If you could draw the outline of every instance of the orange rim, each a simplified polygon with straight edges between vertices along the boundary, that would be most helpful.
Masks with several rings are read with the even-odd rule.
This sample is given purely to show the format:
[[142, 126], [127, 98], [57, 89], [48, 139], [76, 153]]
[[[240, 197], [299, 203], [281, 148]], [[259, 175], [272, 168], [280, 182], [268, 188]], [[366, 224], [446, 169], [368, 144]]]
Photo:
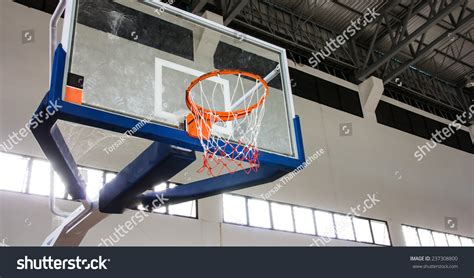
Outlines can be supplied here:
[[[263, 78], [258, 75], [252, 73], [239, 70], [234, 70], [228, 69], [226, 70], [218, 70], [210, 72], [199, 77], [192, 81], [188, 87], [186, 91], [186, 104], [190, 111], [195, 115], [203, 115], [203, 118], [210, 121], [215, 119], [217, 115], [221, 121], [229, 121], [247, 116], [251, 112], [262, 105], [266, 98], [268, 94], [269, 90], [267, 82]], [[260, 82], [265, 89], [265, 93], [256, 103], [245, 109], [238, 110], [226, 112], [224, 111], [216, 111], [204, 108], [194, 103], [191, 99], [190, 94], [192, 89], [200, 82], [206, 79], [216, 76], [220, 76], [221, 75], [241, 75], [249, 77], [256, 80]]]

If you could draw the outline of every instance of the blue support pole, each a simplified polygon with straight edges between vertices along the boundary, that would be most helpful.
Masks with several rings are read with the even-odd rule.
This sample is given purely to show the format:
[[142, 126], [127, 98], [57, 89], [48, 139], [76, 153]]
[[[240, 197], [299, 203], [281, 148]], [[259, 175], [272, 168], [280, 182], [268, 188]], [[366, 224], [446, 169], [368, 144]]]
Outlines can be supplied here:
[[[58, 119], [57, 114], [43, 118], [43, 123], [39, 123], [36, 128], [31, 128], [32, 133], [55, 170], [59, 173], [66, 187], [67, 192], [69, 193], [74, 200], [82, 200], [86, 199], [85, 189], [86, 185], [82, 179], [80, 178], [78, 169], [74, 159], [68, 148], [58, 127], [55, 125]], [[48, 115], [46, 110], [48, 106], [48, 98], [46, 97], [35, 113], [35, 115]]]
[[195, 155], [193, 151], [187, 151], [179, 149], [163, 143], [155, 142], [126, 167], [110, 182], [104, 186], [100, 193], [99, 206], [100, 211], [106, 213], [122, 213], [124, 209], [130, 205], [130, 202], [143, 192], [162, 182], [167, 181], [195, 161]]
[[267, 183], [272, 182], [289, 172], [278, 168], [263, 165], [257, 172], [249, 174], [242, 170], [238, 172], [210, 178], [180, 186], [160, 192], [148, 193], [140, 196], [134, 200], [136, 204], [143, 204], [144, 206], [153, 207], [154, 203], [157, 200], [161, 201], [165, 199], [166, 205], [169, 205], [194, 200], [208, 197], [224, 193]]

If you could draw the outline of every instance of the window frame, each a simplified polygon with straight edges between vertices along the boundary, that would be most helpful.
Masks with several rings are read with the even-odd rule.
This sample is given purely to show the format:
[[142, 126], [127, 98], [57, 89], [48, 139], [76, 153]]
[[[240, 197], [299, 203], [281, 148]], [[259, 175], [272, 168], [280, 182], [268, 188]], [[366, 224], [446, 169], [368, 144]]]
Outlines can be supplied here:
[[[222, 196], [226, 195], [231, 195], [245, 198], [246, 202], [245, 211], [248, 219], [249, 215], [249, 211], [248, 200], [253, 199], [266, 201], [268, 203], [270, 211], [270, 220], [271, 228], [267, 228], [250, 225], [247, 218], [247, 224], [242, 224], [224, 221], [224, 204], [222, 204], [222, 223], [232, 225], [256, 229], [260, 229], [280, 232], [296, 234], [315, 237], [328, 238], [336, 240], [351, 242], [355, 242], [372, 246], [388, 247], [392, 247], [393, 245], [389, 226], [387, 221], [379, 219], [351, 215], [329, 210], [316, 208], [297, 204], [293, 204], [271, 200], [266, 200], [262, 198], [233, 193], [223, 193]], [[293, 231], [274, 229], [272, 203], [290, 206], [292, 213]], [[296, 226], [294, 212], [295, 207], [311, 210], [313, 219], [315, 234], [311, 234], [299, 232], [296, 231]], [[337, 232], [334, 217], [335, 214], [343, 215], [350, 217], [354, 236], [354, 240], [348, 239], [342, 239], [337, 237]], [[335, 237], [319, 236], [316, 220], [317, 222], [315, 212], [318, 211], [329, 213], [331, 216]], [[355, 218], [363, 219], [368, 221], [372, 238], [374, 242], [358, 241], [356, 236], [353, 219]], [[371, 220], [383, 223], [386, 227], [390, 244], [390, 245], [379, 244], [375, 243], [372, 227]]]
[[[34, 160], [46, 162], [50, 163], [50, 178], [52, 182], [55, 182], [55, 175], [59, 175], [54, 169], [52, 165], [49, 160], [44, 158], [13, 153], [0, 152], [0, 154], [5, 154], [19, 157], [20, 158], [27, 159], [23, 185], [21, 191], [15, 191], [4, 189], [0, 189], [0, 191], [31, 195], [41, 197], [45, 197], [49, 198], [49, 193], [46, 195], [42, 195], [30, 193], [31, 186], [32, 168]], [[189, 216], [173, 214], [169, 214], [169, 205], [166, 205], [166, 212], [150, 212], [152, 213], [156, 213], [161, 215], [165, 215], [188, 218], [189, 219], [199, 219], [199, 204], [198, 200], [193, 200], [195, 203], [195, 216]], [[113, 171], [80, 165], [77, 165], [78, 169], [100, 171], [102, 172], [101, 176], [103, 184], [101, 188], [107, 184], [106, 179], [107, 174], [113, 174], [117, 175], [118, 173]], [[60, 199], [64, 200], [73, 201], [69, 197], [69, 195], [65, 187], [65, 193], [63, 197], [56, 197], [56, 199]], [[176, 186], [182, 185], [178, 183], [166, 182], [166, 189], [169, 189], [170, 184], [176, 184]], [[49, 191], [49, 185], [48, 186], [48, 193]], [[135, 210], [139, 210], [136, 207]]]
[[[415, 230], [420, 244], [419, 246], [410, 246], [411, 247], [442, 247], [446, 248], [467, 247], [471, 247], [472, 249], [472, 246], [466, 246], [462, 245], [462, 243], [461, 238], [465, 238], [470, 239], [474, 247], [474, 238], [467, 236], [445, 232], [438, 230], [430, 229], [428, 228], [415, 226], [407, 224], [401, 224], [402, 230], [404, 226], [405, 227], [411, 228]], [[425, 230], [429, 231], [433, 240], [433, 246], [423, 246], [421, 243], [421, 239], [419, 233], [419, 229]], [[434, 239], [433, 232], [444, 235], [446, 239], [447, 246], [437, 246], [436, 243]], [[450, 245], [448, 239], [448, 235], [457, 236], [461, 245], [459, 246], [454, 246]], [[404, 234], [404, 240], [406, 240]], [[405, 241], [405, 247], [406, 245], [407, 247], [406, 243]]]

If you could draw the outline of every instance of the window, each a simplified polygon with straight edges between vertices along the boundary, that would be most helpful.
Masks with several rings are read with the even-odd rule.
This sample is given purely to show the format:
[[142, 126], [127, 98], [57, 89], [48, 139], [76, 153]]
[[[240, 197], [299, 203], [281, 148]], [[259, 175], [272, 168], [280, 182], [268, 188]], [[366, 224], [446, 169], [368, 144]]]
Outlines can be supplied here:
[[459, 246], [468, 247], [473, 246], [473, 239], [452, 234], [445, 233], [426, 229], [413, 227], [406, 225], [402, 225], [402, 228], [405, 240], [405, 244], [408, 246], [442, 246], [461, 247]]
[[432, 236], [431, 231], [423, 229], [418, 229], [418, 233], [421, 244], [421, 246], [434, 246], [434, 241]]
[[416, 228], [405, 226], [402, 227], [406, 246], [421, 246], [420, 242], [419, 241], [418, 234]]
[[461, 246], [461, 243], [459, 237], [455, 235], [449, 234], [447, 234], [447, 239], [449, 246], [453, 246], [456, 247]]
[[336, 229], [337, 238], [342, 239], [351, 240], [355, 240], [354, 234], [351, 217], [339, 214], [334, 214], [334, 218]]
[[[169, 205], [168, 208], [168, 213], [172, 215], [186, 216], [189, 217], [196, 217], [196, 207], [195, 202], [197, 201], [190, 201], [182, 203], [173, 205]], [[177, 186], [177, 184], [172, 183], [168, 183], [168, 188], [173, 188]]]
[[374, 241], [374, 243], [382, 245], [391, 245], [391, 242], [389, 236], [387, 225], [387, 223], [379, 221], [371, 220], [371, 225], [373, 233]]
[[[51, 182], [54, 182], [55, 198], [65, 198], [66, 193], [66, 189], [64, 184], [58, 174], [54, 172], [49, 162], [44, 160], [36, 159], [32, 159], [31, 168], [31, 176], [29, 180], [28, 190], [27, 193], [45, 196], [49, 196], [50, 192]], [[53, 178], [50, 176], [53, 175]]]
[[315, 211], [314, 214], [315, 214], [316, 224], [318, 235], [326, 237], [332, 237], [332, 238], [336, 237], [335, 230], [334, 222], [332, 213], [321, 211]]
[[168, 208], [169, 207], [158, 204], [158, 206], [154, 208], [153, 207], [153, 212], [165, 214], [168, 213]]
[[432, 232], [433, 239], [434, 241], [434, 245], [437, 246], [448, 246], [447, 239], [446, 240], [446, 235], [443, 233], [436, 232]]
[[170, 205], [168, 209], [168, 213], [171, 215], [185, 216], [190, 217], [196, 217], [196, 210], [195, 201], [187, 201], [189, 202], [179, 203], [181, 204]]
[[50, 163], [44, 160], [34, 159], [32, 163], [31, 170], [30, 184], [29, 185], [28, 193], [40, 195], [49, 196], [51, 181], [51, 170]]
[[66, 194], [66, 190], [65, 185], [62, 181], [59, 175], [55, 172], [54, 175], [54, 181], [53, 179], [54, 184], [55, 196], [57, 198], [64, 198]]
[[223, 204], [224, 222], [262, 228], [311, 235], [316, 235], [321, 237], [334, 238], [372, 244], [385, 245], [391, 245], [388, 230], [387, 223], [383, 221], [350, 216], [346, 215], [293, 205], [267, 201], [260, 199], [232, 194], [224, 194], [223, 199]]
[[168, 184], [164, 182], [163, 182], [158, 185], [154, 187], [154, 191], [156, 192], [160, 192], [166, 190], [168, 186]]
[[224, 221], [227, 222], [246, 225], [247, 223], [246, 198], [238, 196], [226, 194], [223, 196], [224, 216]]
[[[165, 182], [162, 182], [154, 187], [154, 191], [157, 192], [165, 191], [169, 186], [169, 184]], [[158, 207], [153, 209], [154, 212], [161, 213], [167, 213], [168, 211], [167, 206], [160, 206]], [[180, 208], [176, 209], [179, 210], [179, 209]]]
[[460, 237], [461, 245], [467, 247], [473, 247], [474, 245], [474, 240], [464, 237]]
[[295, 222], [296, 233], [297, 232], [306, 234], [310, 234], [314, 235], [315, 233], [315, 228], [313, 212], [311, 209], [298, 207], [293, 207]]
[[6, 190], [18, 192], [23, 192], [25, 188], [28, 171], [27, 168], [29, 159], [27, 158], [15, 155], [0, 153], [0, 168], [6, 170], [2, 172], [2, 180], [0, 183], [0, 190]]
[[98, 200], [100, 191], [104, 184], [104, 175], [103, 171], [84, 168], [79, 168], [80, 174], [82, 178], [86, 183], [87, 184], [86, 189], [86, 193], [89, 199], [92, 200]]
[[[72, 199], [70, 195], [66, 195], [66, 188], [64, 183], [59, 175], [55, 173], [50, 164], [47, 160], [20, 156], [21, 155], [8, 154], [0, 152], [0, 167], [7, 170], [2, 175], [2, 180], [0, 183], [0, 190], [6, 190], [40, 195], [49, 196], [50, 192], [51, 182], [55, 183], [55, 198]], [[78, 167], [80, 176], [86, 184], [86, 193], [89, 198], [97, 200], [99, 196], [100, 191], [104, 184], [113, 180], [117, 174], [110, 172], [82, 167]], [[165, 205], [155, 209], [154, 212], [163, 213], [194, 218], [197, 218], [197, 201], [190, 201], [183, 203], [169, 206]], [[158, 192], [178, 185], [170, 183], [164, 183], [157, 185], [154, 189]], [[139, 205], [138, 209], [145, 210], [145, 207]]]
[[292, 214], [292, 208], [290, 205], [275, 203], [271, 203], [272, 214], [272, 218], [274, 227], [274, 229], [285, 231], [294, 231], [293, 219]]
[[179, 186], [176, 184], [167, 182], [163, 182], [153, 187], [153, 191], [158, 193], [156, 195], [158, 199], [151, 204], [155, 207], [144, 207], [142, 204], [137, 207], [140, 210], [152, 210], [152, 212], [177, 216], [181, 216], [191, 218], [197, 218], [197, 201], [190, 201], [182, 203], [170, 205], [166, 203], [166, 198], [160, 199], [162, 196], [160, 192]]
[[117, 174], [108, 172], [105, 175], [105, 183], [109, 183], [111, 181], [115, 178]]
[[[171, 205], [166, 205], [166, 200], [163, 200], [165, 204], [161, 204], [161, 205], [154, 209], [154, 212], [163, 213], [167, 213], [171, 215], [183, 216], [186, 217], [197, 218], [197, 201], [190, 201], [182, 203]], [[159, 192], [177, 187], [178, 185], [174, 183], [163, 182], [153, 188], [155, 192]]]
[[370, 225], [369, 220], [365, 219], [357, 218], [353, 218], [353, 221], [356, 239], [357, 241], [364, 242], [373, 243], [372, 234]]
[[249, 224], [252, 226], [264, 228], [271, 228], [270, 212], [269, 203], [263, 200], [253, 199], [248, 199], [249, 220]]

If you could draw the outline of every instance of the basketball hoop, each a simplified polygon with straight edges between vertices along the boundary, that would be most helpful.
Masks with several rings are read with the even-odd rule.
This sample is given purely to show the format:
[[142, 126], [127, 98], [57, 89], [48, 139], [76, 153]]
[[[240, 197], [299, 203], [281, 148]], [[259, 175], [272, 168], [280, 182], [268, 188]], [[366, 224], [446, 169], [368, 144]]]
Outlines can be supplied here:
[[[265, 101], [269, 91], [267, 82], [261, 77], [255, 74], [238, 70], [217, 70], [201, 76], [192, 81], [186, 91], [186, 104], [190, 111], [186, 119], [187, 132], [189, 136], [199, 139], [204, 151], [203, 158], [203, 164], [199, 172], [207, 171], [207, 175], [218, 176], [224, 171], [231, 173], [244, 169], [247, 174], [258, 171], [259, 165], [258, 158], [259, 154], [257, 140], [265, 110]], [[220, 108], [216, 109], [219, 105], [217, 102], [224, 92], [224, 87], [220, 81], [224, 75], [236, 82], [230, 101], [223, 112], [221, 103]], [[252, 84], [248, 91], [245, 84]], [[210, 82], [216, 85], [209, 86]], [[207, 86], [202, 85], [207, 81]], [[244, 164], [248, 162], [248, 168]]]

